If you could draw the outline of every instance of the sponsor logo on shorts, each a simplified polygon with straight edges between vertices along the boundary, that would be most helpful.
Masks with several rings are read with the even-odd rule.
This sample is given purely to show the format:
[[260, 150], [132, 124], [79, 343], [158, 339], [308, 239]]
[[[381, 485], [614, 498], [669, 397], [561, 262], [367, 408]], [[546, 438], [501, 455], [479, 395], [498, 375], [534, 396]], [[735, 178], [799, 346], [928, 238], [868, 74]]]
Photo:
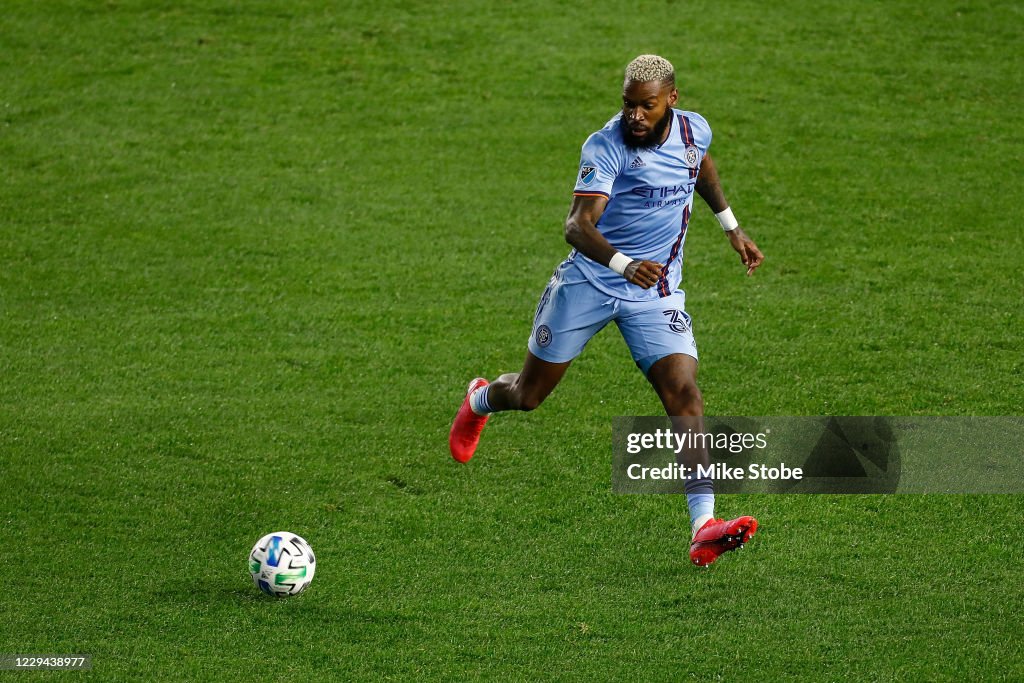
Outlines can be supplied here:
[[579, 178], [583, 185], [590, 185], [596, 177], [597, 173], [596, 166], [587, 164], [584, 164], [581, 168]]
[[552, 334], [550, 328], [546, 325], [540, 325], [536, 330], [535, 335], [535, 339], [538, 345], [543, 348], [549, 346], [552, 340]]
[[696, 168], [700, 159], [700, 154], [697, 148], [691, 145], [686, 148], [684, 155], [684, 160], [689, 168]]

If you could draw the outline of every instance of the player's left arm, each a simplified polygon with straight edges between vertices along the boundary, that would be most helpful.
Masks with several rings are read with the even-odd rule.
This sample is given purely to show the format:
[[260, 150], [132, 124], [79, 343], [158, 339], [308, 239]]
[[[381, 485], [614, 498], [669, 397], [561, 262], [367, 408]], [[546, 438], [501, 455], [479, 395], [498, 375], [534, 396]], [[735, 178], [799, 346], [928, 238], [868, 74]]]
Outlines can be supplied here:
[[[729, 208], [723, 192], [716, 167], [710, 155], [706, 153], [702, 161], [696, 183], [696, 191], [714, 213], [718, 214]], [[752, 275], [756, 268], [762, 264], [764, 256], [753, 241], [744, 231], [742, 227], [738, 226], [726, 232], [734, 249], [740, 256], [743, 265], [747, 267], [747, 276]]]

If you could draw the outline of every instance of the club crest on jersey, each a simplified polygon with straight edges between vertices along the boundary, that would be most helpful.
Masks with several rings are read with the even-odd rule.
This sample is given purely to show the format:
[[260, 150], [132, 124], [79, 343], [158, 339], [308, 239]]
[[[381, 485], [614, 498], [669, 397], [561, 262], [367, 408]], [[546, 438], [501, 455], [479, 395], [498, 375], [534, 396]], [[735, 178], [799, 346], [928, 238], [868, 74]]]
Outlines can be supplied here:
[[581, 168], [579, 177], [581, 182], [585, 185], [591, 184], [596, 177], [597, 171], [596, 166], [584, 164]]
[[637, 156], [631, 163], [629, 166], [629, 169], [636, 169], [645, 166], [645, 163], [641, 157]]
[[693, 145], [687, 147], [684, 153], [684, 160], [687, 166], [692, 169], [697, 167], [700, 157], [699, 150]]

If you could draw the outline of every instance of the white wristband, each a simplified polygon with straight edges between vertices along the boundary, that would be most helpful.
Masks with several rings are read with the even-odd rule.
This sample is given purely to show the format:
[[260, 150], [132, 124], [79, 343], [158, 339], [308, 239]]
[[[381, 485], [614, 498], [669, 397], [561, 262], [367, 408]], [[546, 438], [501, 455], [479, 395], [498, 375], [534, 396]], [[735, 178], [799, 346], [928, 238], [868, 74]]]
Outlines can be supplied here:
[[730, 207], [727, 207], [726, 209], [715, 214], [715, 215], [724, 231], [731, 231], [736, 229], [739, 225]]
[[608, 267], [619, 275], [624, 275], [625, 269], [633, 260], [633, 259], [617, 251], [611, 258]]

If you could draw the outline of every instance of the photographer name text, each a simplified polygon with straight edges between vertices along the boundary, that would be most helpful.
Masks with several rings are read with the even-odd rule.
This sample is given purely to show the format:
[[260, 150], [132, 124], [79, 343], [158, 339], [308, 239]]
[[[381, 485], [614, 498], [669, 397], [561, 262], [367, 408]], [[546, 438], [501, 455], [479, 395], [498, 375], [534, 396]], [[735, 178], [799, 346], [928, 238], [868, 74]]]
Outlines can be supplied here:
[[784, 463], [774, 466], [759, 464], [750, 464], [747, 468], [731, 467], [723, 463], [717, 463], [706, 466], [689, 467], [676, 463], [671, 463], [662, 467], [648, 467], [634, 462], [627, 469], [627, 476], [633, 480], [687, 480], [692, 479], [733, 480], [765, 480], [769, 481], [792, 480], [801, 480], [803, 476], [802, 468], [790, 468]]

